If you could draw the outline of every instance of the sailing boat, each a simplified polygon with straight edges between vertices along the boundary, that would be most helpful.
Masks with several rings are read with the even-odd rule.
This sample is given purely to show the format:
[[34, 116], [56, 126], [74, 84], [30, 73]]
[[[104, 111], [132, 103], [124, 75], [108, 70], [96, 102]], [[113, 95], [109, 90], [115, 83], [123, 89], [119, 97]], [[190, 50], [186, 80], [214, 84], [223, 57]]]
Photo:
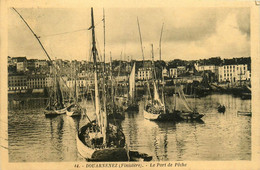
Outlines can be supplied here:
[[[178, 120], [201, 120], [201, 119], [204, 115], [197, 112], [196, 109], [191, 107], [187, 100], [183, 91], [183, 88], [181, 86], [177, 86], [175, 85], [174, 103], [174, 107], [173, 114], [178, 115]], [[179, 101], [185, 106], [179, 110], [177, 109], [177, 105], [176, 101], [177, 101], [176, 93], [177, 93], [179, 97]]]
[[[75, 76], [74, 87], [73, 96], [73, 100], [75, 100], [71, 103], [70, 104], [67, 108], [66, 111], [66, 115], [69, 116], [73, 117], [78, 116], [80, 116], [82, 112], [81, 108], [78, 103], [78, 98], [77, 83], [77, 78], [76, 78], [77, 76]], [[77, 73], [75, 74], [77, 75]]]
[[120, 119], [118, 120], [124, 120], [125, 118], [125, 116], [123, 112], [123, 108], [119, 106], [119, 103], [116, 103], [115, 96], [114, 97], [115, 92], [113, 80], [112, 69], [112, 60], [111, 51], [110, 53], [110, 73], [111, 87], [110, 102], [107, 102], [107, 109], [108, 115], [108, 119], [113, 120], [118, 119], [116, 120]]
[[[53, 69], [54, 73], [54, 77], [53, 86], [54, 87], [50, 88], [50, 96], [49, 97], [48, 104], [44, 111], [45, 116], [53, 116], [61, 114], [65, 114], [67, 108], [64, 106], [62, 93], [60, 88], [60, 84], [59, 81], [56, 76], [56, 71], [57, 70]], [[51, 91], [52, 90], [53, 88], [53, 91]]]
[[[123, 86], [119, 86], [119, 80], [117, 80], [116, 83], [115, 98], [114, 103], [115, 101], [115, 104], [118, 108], [119, 109], [123, 111], [125, 111], [127, 109], [128, 105], [127, 106], [128, 99], [128, 95], [125, 91], [125, 88]], [[121, 74], [121, 68], [122, 66], [121, 61], [120, 59], [119, 66], [118, 76], [117, 77], [119, 78]], [[122, 52], [121, 54], [121, 58], [122, 58]]]
[[127, 104], [128, 104], [126, 111], [138, 111], [139, 108], [138, 105], [137, 101], [135, 99], [135, 62], [134, 64], [129, 77], [129, 95]]
[[51, 67], [53, 71], [53, 85], [51, 89], [49, 89], [49, 97], [48, 104], [45, 110], [44, 111], [45, 116], [50, 116], [62, 114], [65, 114], [66, 110], [66, 106], [65, 108], [63, 101], [63, 98], [60, 86], [59, 79], [57, 79], [57, 73], [58, 69], [55, 65], [53, 61], [50, 57], [40, 40], [39, 38], [40, 38], [32, 29], [19, 12], [14, 8], [13, 9], [19, 16], [23, 21], [32, 33], [37, 40], [47, 57], [50, 60], [52, 67]]
[[[154, 61], [153, 50], [153, 44], [152, 47], [152, 56], [153, 74], [153, 79], [152, 79], [154, 94], [153, 99], [148, 100], [147, 104], [145, 105], [144, 112], [144, 118], [150, 120], [170, 120], [170, 117], [174, 116], [172, 113], [171, 115], [167, 113], [166, 112], [165, 106], [164, 99], [162, 103], [162, 101], [159, 96], [159, 94], [155, 81], [156, 80], [155, 75], [156, 77]], [[148, 87], [149, 87], [149, 84], [148, 79], [147, 81]], [[162, 93], [162, 97], [163, 99], [163, 94]], [[148, 88], [148, 89], [149, 91], [150, 89]]]
[[96, 161], [128, 161], [129, 159], [128, 155], [129, 155], [127, 150], [125, 146], [125, 137], [121, 129], [116, 126], [109, 124], [107, 119], [106, 104], [106, 100], [104, 96], [103, 101], [103, 108], [100, 102], [98, 85], [97, 62], [96, 56], [97, 52], [95, 38], [95, 28], [94, 23], [93, 8], [91, 8], [91, 19], [92, 27], [91, 25], [92, 33], [92, 50], [94, 65], [94, 71], [95, 93], [95, 100], [96, 120], [88, 123], [82, 127], [80, 129], [77, 136], [77, 148], [79, 153], [85, 158], [89, 160]]

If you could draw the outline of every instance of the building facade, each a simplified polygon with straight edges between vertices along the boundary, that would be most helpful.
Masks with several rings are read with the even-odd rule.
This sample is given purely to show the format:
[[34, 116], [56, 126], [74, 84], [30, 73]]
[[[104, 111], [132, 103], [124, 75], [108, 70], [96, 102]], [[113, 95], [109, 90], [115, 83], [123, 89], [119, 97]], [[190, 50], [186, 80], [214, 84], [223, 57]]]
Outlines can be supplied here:
[[251, 73], [249, 69], [247, 64], [234, 64], [232, 65], [224, 65], [219, 67], [218, 72], [218, 81], [221, 82], [231, 82], [246, 81], [250, 81], [251, 79]]
[[140, 80], [148, 80], [152, 79], [152, 69], [150, 68], [139, 68], [138, 71], [137, 79]]
[[27, 76], [24, 74], [16, 74], [10, 75], [9, 73], [8, 78], [8, 90], [11, 91], [23, 91], [27, 90]]

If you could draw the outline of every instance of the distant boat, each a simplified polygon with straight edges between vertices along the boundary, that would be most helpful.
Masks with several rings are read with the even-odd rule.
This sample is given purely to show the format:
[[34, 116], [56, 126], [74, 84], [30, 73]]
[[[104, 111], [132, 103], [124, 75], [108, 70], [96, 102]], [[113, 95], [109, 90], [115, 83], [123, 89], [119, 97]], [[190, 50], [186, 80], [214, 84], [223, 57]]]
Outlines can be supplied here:
[[137, 100], [135, 98], [135, 91], [136, 93], [135, 86], [136, 88], [135, 81], [135, 62], [134, 64], [131, 71], [129, 78], [129, 92], [126, 111], [137, 111], [139, 110], [139, 106]]
[[64, 105], [63, 100], [62, 93], [61, 91], [59, 82], [55, 75], [53, 87], [51, 87], [49, 93], [49, 97], [47, 106], [44, 111], [45, 116], [54, 116], [62, 114], [65, 114], [67, 109]]
[[77, 76], [75, 76], [74, 86], [73, 95], [73, 100], [75, 100], [71, 103], [70, 104], [67, 108], [66, 113], [67, 116], [75, 117], [76, 116], [81, 116], [82, 110], [79, 104], [78, 103], [78, 98], [77, 83], [76, 79], [77, 81]]
[[237, 115], [248, 116], [252, 116], [252, 112], [248, 111], [237, 111]]
[[13, 9], [20, 17], [32, 33], [37, 40], [49, 60], [50, 60], [52, 68], [53, 68], [53, 76], [52, 87], [49, 88], [49, 98], [47, 106], [44, 111], [45, 116], [54, 116], [67, 113], [66, 112], [66, 107], [65, 107], [63, 102], [63, 98], [60, 86], [59, 77], [57, 77], [57, 72], [58, 70], [44, 47], [41, 42], [39, 38], [29, 25], [18, 11], [14, 8]]
[[[77, 135], [76, 142], [78, 151], [85, 159], [93, 161], [126, 161], [130, 160], [129, 155], [128, 149], [126, 147], [125, 141], [125, 137], [121, 129], [118, 127], [109, 123], [108, 123], [106, 107], [106, 97], [107, 96], [103, 95], [103, 100], [102, 105], [100, 102], [98, 84], [97, 64], [97, 60], [96, 58], [97, 52], [95, 40], [95, 29], [94, 23], [93, 8], [91, 8], [91, 19], [92, 27], [91, 25], [92, 33], [92, 49], [94, 65], [94, 71], [95, 93], [95, 102], [96, 120], [88, 123], [82, 127], [80, 129]], [[105, 85], [103, 83], [103, 88]]]
[[217, 109], [219, 113], [224, 113], [226, 109], [224, 105], [219, 105]]
[[163, 104], [161, 100], [159, 97], [158, 91], [156, 86], [155, 83], [156, 82], [153, 82], [154, 90], [154, 95], [153, 99], [148, 100], [146, 103], [145, 107], [143, 111], [144, 115], [144, 118], [150, 120], [163, 120], [168, 116], [166, 115], [170, 116], [166, 113], [164, 102]]
[[72, 104], [68, 107], [67, 107], [66, 111], [66, 115], [69, 116], [73, 117], [77, 116], [81, 116], [82, 111], [80, 106], [76, 104]]
[[177, 106], [177, 99], [176, 94], [174, 96], [174, 108], [173, 113], [179, 116], [177, 120], [201, 120], [201, 119], [204, 115], [197, 112], [196, 109], [191, 107], [187, 100], [183, 91], [183, 87], [182, 89], [181, 86], [175, 86], [175, 93], [177, 93], [178, 93], [179, 97], [178, 100], [182, 103], [184, 107], [178, 109]]
[[147, 89], [149, 96], [147, 97], [151, 98], [145, 101], [146, 103], [144, 107], [143, 114], [144, 112], [144, 118], [150, 120], [167, 120], [165, 116], [168, 115], [165, 108], [164, 98], [164, 94], [162, 92], [162, 96], [161, 96], [163, 100], [160, 99], [159, 93], [155, 82], [156, 82], [155, 76], [156, 77], [154, 61], [153, 50], [153, 44], [152, 46], [152, 63], [153, 67], [152, 72], [152, 81], [154, 94], [153, 98], [152, 98], [150, 90], [150, 85], [147, 79], [146, 81], [147, 85]]

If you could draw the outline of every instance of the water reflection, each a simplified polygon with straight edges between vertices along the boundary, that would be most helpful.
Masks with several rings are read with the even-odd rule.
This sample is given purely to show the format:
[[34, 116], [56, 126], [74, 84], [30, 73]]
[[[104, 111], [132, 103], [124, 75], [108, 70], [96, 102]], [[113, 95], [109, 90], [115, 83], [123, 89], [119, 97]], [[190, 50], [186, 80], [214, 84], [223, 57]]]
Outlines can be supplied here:
[[[243, 116], [237, 116], [237, 111], [251, 111], [251, 100], [242, 100], [229, 95], [211, 95], [206, 97], [194, 100], [188, 99], [192, 106], [195, 101], [198, 112], [205, 114], [202, 122], [155, 122], [143, 119], [143, 103], [140, 101], [139, 112], [131, 112], [125, 113], [125, 120], [118, 122], [122, 127], [126, 137], [126, 141], [130, 149], [153, 156], [153, 161], [196, 160], [251, 160], [251, 117]], [[9, 146], [9, 160], [12, 162], [31, 161], [85, 161], [78, 153], [76, 146], [76, 135], [79, 127], [89, 122], [88, 118], [85, 116], [74, 118], [63, 115], [51, 118], [45, 118], [43, 112], [46, 102], [45, 100], [35, 99], [24, 99], [23, 102], [9, 100], [8, 122]], [[223, 115], [217, 112], [218, 103], [226, 105], [226, 111]], [[87, 114], [94, 112], [93, 104], [89, 102], [85, 103], [87, 110]], [[168, 98], [167, 101], [170, 105], [173, 98]], [[95, 118], [90, 116], [91, 121]]]

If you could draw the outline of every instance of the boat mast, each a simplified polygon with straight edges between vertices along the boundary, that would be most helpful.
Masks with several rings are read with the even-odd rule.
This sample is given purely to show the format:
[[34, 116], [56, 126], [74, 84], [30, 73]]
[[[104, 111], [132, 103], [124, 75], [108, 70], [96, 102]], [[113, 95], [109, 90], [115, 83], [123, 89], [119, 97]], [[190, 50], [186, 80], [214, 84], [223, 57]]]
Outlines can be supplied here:
[[[137, 21], [139, 33], [140, 41], [141, 49], [143, 60], [143, 70], [144, 68], [144, 55], [142, 41], [141, 30], [140, 29], [139, 20], [137, 16]], [[147, 76], [146, 77], [145, 75], [146, 79], [148, 92], [149, 97], [151, 97], [150, 87]], [[144, 69], [144, 71], [146, 76], [146, 71]]]
[[[162, 102], [164, 106], [164, 113], [165, 111], [165, 107], [164, 92], [164, 79], [163, 70], [163, 66], [161, 66], [162, 74]], [[164, 23], [162, 25], [160, 37], [159, 48], [160, 63], [161, 65], [161, 45], [162, 35], [163, 31]]]
[[161, 43], [162, 35], [163, 31], [164, 23], [162, 25], [160, 37], [159, 48], [159, 52], [160, 60], [161, 62]]
[[112, 67], [112, 59], [111, 50], [110, 52], [110, 72], [111, 86], [111, 94], [112, 104], [111, 108], [112, 106], [112, 111], [114, 111], [114, 87], [113, 82]]
[[91, 21], [92, 37], [92, 51], [94, 66], [94, 74], [95, 90], [95, 106], [96, 112], [97, 122], [99, 126], [100, 127], [101, 127], [100, 106], [99, 96], [98, 83], [97, 66], [97, 60], [96, 58], [97, 52], [95, 38], [94, 19], [93, 12], [93, 8], [91, 8]]
[[107, 139], [107, 135], [106, 135], [108, 128], [107, 116], [106, 105], [106, 77], [105, 73], [106, 74], [105, 53], [105, 12], [103, 8], [103, 20], [104, 36], [104, 58], [103, 75], [103, 107], [104, 111], [103, 116], [103, 132], [104, 137], [103, 139], [103, 143], [106, 147]]
[[[25, 20], [17, 10], [13, 7], [12, 9], [16, 12], [26, 25], [37, 40], [39, 43], [44, 52], [49, 60], [54, 69], [55, 69], [57, 75], [57, 70], [58, 70], [54, 64], [53, 65], [53, 61], [50, 57], [46, 50], [42, 44], [40, 40], [40, 36], [37, 36], [36, 34]], [[69, 89], [69, 88], [65, 82], [65, 80], [61, 77], [60, 77], [64, 83], [67, 88]]]

